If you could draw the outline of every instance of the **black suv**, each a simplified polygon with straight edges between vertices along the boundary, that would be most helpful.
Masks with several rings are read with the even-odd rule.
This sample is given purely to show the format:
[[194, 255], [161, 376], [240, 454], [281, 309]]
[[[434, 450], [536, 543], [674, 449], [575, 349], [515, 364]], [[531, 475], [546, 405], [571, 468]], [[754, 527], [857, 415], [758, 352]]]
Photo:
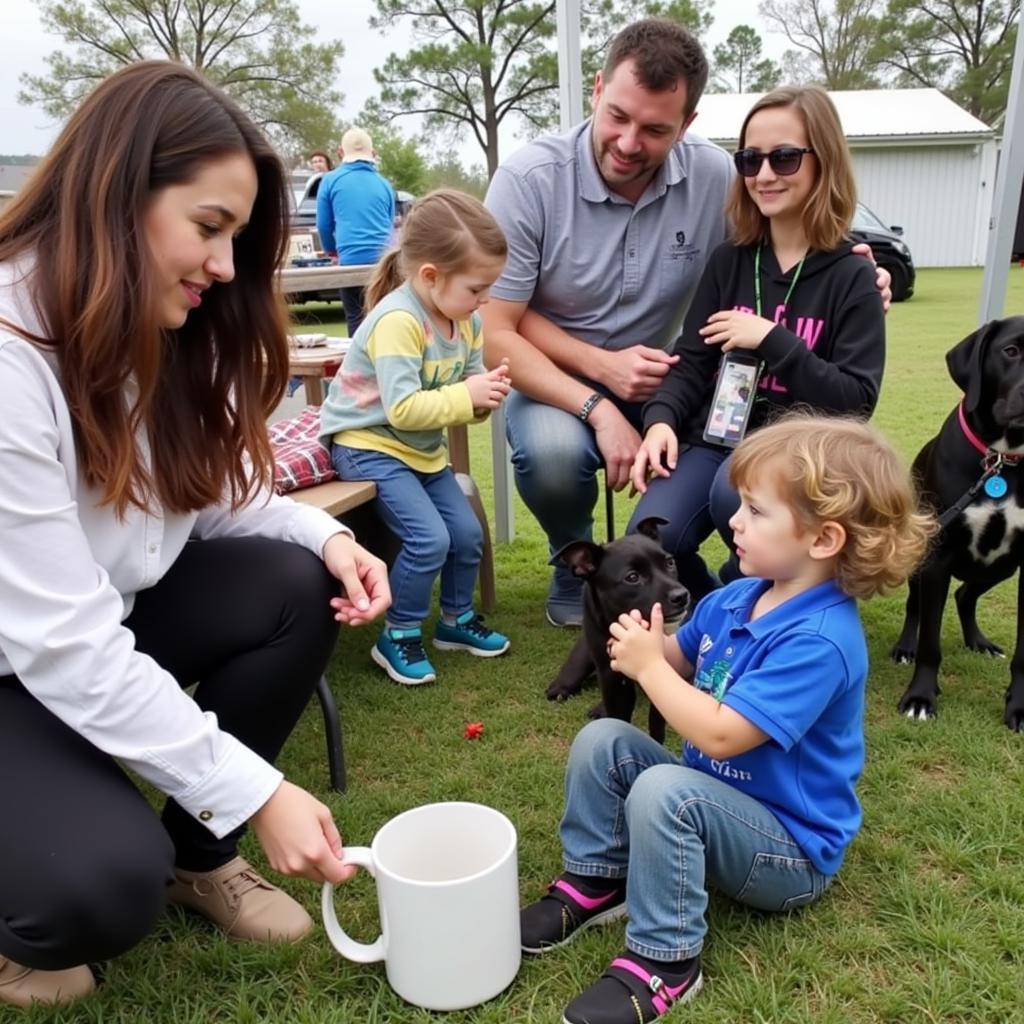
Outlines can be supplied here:
[[863, 203], [857, 203], [850, 234], [855, 241], [869, 243], [878, 265], [884, 267], [891, 275], [892, 301], [903, 301], [913, 295], [916, 276], [915, 269], [909, 248], [901, 237], [903, 229], [898, 226], [887, 226], [869, 209]]

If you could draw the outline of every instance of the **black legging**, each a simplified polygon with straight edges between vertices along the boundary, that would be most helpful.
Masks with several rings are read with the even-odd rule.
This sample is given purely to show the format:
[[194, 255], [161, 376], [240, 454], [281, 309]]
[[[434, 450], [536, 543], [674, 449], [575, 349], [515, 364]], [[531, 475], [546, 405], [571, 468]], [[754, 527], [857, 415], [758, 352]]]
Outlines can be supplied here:
[[[0, 677], [0, 954], [29, 967], [53, 970], [112, 957], [132, 947], [151, 931], [164, 906], [173, 867], [207, 871], [233, 858], [244, 826], [219, 839], [170, 800], [161, 820], [115, 761], [68, 728], [27, 693], [15, 676]], [[151, 656], [184, 686], [198, 682], [194, 697], [199, 706], [216, 714], [220, 726], [267, 760], [273, 762], [300, 717], [332, 652], [338, 629], [328, 602], [340, 589], [316, 555], [294, 544], [259, 538], [191, 541], [160, 583], [140, 593], [125, 625], [135, 633], [137, 649]]]

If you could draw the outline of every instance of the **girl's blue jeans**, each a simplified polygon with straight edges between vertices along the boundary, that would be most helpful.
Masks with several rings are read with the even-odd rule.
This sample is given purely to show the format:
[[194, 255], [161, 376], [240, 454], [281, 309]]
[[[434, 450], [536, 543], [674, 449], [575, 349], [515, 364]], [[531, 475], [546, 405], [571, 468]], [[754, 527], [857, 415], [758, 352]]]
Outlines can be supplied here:
[[440, 604], [443, 611], [457, 616], [472, 608], [473, 591], [483, 549], [483, 530], [449, 467], [433, 473], [417, 472], [399, 460], [385, 454], [333, 444], [331, 449], [333, 466], [340, 479], [369, 480], [377, 484], [376, 512], [401, 543], [401, 549], [388, 576], [393, 600], [386, 619], [395, 628], [417, 628], [429, 613], [433, 582], [441, 572]]
[[560, 827], [566, 871], [599, 878], [627, 878], [627, 949], [654, 960], [669, 961], [692, 958], [700, 952], [705, 936], [709, 883], [739, 902], [763, 911], [786, 911], [815, 901], [832, 879], [815, 868], [783, 825], [760, 802], [707, 773], [684, 766], [671, 752], [635, 727], [611, 718], [588, 723], [576, 736], [570, 754], [566, 778], [566, 811]]

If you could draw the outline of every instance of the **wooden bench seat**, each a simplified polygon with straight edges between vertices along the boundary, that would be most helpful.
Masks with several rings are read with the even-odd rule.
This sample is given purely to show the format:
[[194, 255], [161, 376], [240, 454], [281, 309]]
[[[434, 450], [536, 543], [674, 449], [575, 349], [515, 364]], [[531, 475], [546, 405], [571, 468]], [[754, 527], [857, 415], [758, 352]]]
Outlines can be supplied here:
[[289, 496], [299, 502], [320, 508], [335, 518], [374, 499], [377, 491], [376, 484], [371, 481], [349, 481], [333, 480], [318, 485], [289, 492]]

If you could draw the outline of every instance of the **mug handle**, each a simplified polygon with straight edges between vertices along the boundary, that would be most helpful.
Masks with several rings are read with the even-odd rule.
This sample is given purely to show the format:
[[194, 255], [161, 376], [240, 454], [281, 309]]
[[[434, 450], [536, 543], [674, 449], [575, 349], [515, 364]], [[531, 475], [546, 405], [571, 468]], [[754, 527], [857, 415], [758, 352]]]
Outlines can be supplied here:
[[[333, 898], [335, 886], [330, 883], [324, 883], [322, 890], [321, 905], [323, 921], [329, 941], [340, 954], [351, 961], [362, 963], [371, 963], [384, 960], [385, 956], [384, 938], [382, 934], [371, 944], [360, 943], [350, 938], [338, 922]], [[344, 850], [344, 863], [364, 867], [375, 879], [375, 869], [370, 847], [351, 847]]]

